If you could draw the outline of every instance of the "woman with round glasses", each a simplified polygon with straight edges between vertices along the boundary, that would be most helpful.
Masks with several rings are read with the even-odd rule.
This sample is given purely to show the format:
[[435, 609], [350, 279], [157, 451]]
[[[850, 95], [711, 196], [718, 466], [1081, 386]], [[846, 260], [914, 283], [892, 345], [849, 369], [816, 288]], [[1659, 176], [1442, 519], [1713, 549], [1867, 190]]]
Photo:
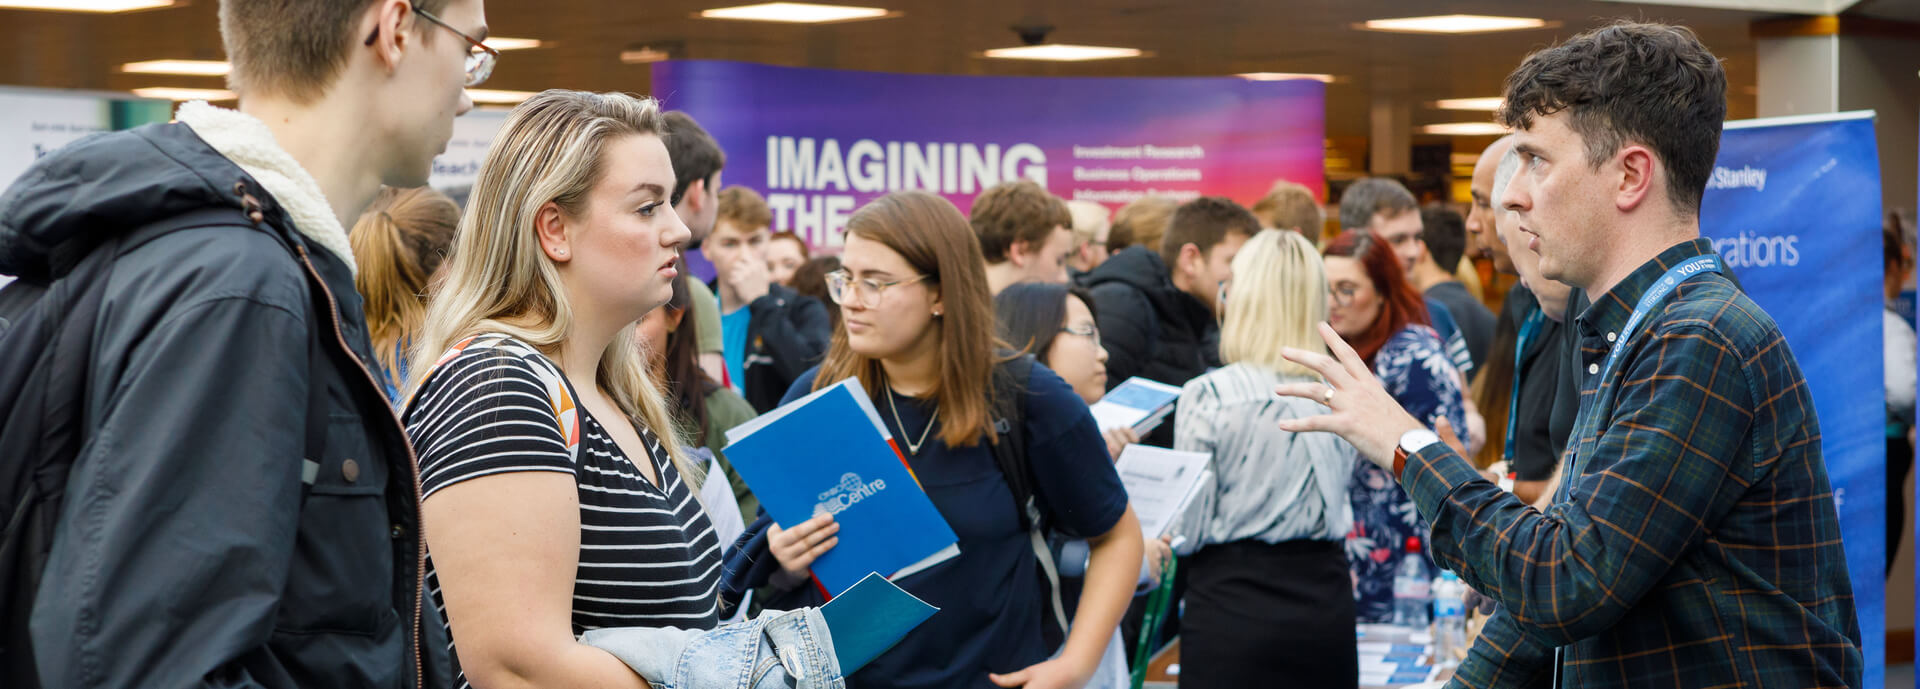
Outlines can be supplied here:
[[[1091, 677], [1133, 593], [1141, 561], [1142, 535], [1086, 403], [1060, 377], [1038, 363], [1018, 386], [1031, 483], [1050, 531], [1090, 540], [1092, 553], [1074, 623], [1063, 644], [1052, 612], [1051, 593], [990, 444], [1005, 441], [993, 426], [993, 373], [1005, 356], [996, 352], [993, 315], [981, 251], [967, 220], [948, 201], [927, 192], [890, 193], [861, 209], [849, 220], [842, 269], [829, 278], [830, 295], [843, 307], [843, 321], [821, 366], [803, 375], [788, 393], [788, 401], [855, 375], [862, 381], [922, 487], [959, 538], [959, 556], [895, 582], [941, 611], [849, 680], [848, 687], [1080, 687]], [[783, 571], [773, 575], [774, 587], [787, 590], [767, 603], [774, 608], [818, 602], [813, 587], [801, 585], [813, 560], [837, 544], [837, 527], [825, 516], [783, 530], [775, 525], [766, 540]]]
[[[1415, 417], [1431, 421], [1443, 416], [1456, 428], [1467, 428], [1460, 377], [1436, 332], [1430, 326], [1422, 298], [1409, 284], [1390, 246], [1365, 232], [1345, 232], [1322, 250], [1329, 293], [1329, 323], [1365, 360], [1393, 397]], [[1350, 495], [1354, 524], [1346, 542], [1360, 623], [1391, 622], [1393, 615], [1392, 581], [1411, 537], [1426, 541], [1428, 526], [1415, 510], [1409, 497], [1389, 473], [1370, 462], [1354, 462]]]
[[[1105, 396], [1107, 351], [1101, 346], [1096, 314], [1091, 297], [1085, 290], [1059, 283], [1023, 282], [1008, 286], [993, 298], [1001, 340], [1033, 356], [1060, 376], [1090, 406]], [[1117, 633], [1102, 661], [1101, 673], [1089, 687], [1124, 687], [1128, 678], [1127, 656]], [[1057, 547], [1064, 590], [1076, 593], [1083, 582], [1077, 573], [1088, 552], [1084, 541], [1069, 541]], [[1163, 569], [1172, 556], [1169, 538], [1144, 540], [1147, 571], [1142, 573], [1142, 584], [1147, 590], [1157, 586]], [[1103, 432], [1109, 454], [1116, 459], [1127, 445], [1140, 442], [1139, 436], [1130, 428], [1121, 425]]]

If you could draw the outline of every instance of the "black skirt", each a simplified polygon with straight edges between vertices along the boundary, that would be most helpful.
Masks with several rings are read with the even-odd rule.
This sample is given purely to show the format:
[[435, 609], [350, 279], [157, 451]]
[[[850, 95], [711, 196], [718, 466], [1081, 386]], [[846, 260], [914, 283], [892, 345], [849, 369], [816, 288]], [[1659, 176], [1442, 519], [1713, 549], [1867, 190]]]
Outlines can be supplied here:
[[1341, 542], [1293, 541], [1277, 544], [1241, 541], [1203, 548], [1182, 565], [1189, 576], [1182, 619], [1179, 686], [1183, 689], [1241, 688], [1267, 686], [1350, 689], [1358, 685], [1358, 658], [1355, 634], [1356, 611], [1347, 561]]

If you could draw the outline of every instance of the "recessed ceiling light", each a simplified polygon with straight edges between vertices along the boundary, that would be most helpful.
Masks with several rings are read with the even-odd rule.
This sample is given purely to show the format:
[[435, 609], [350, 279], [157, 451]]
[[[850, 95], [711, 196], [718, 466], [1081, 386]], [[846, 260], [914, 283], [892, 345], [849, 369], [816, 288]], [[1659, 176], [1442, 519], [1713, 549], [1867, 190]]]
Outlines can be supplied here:
[[1049, 61], [1083, 61], [1140, 57], [1146, 53], [1142, 50], [1130, 48], [1063, 44], [1044, 44], [1009, 48], [992, 49], [984, 52], [984, 56], [989, 58]]
[[225, 76], [231, 71], [229, 63], [221, 61], [166, 59], [127, 63], [121, 67], [121, 71], [127, 73], [164, 74], [202, 76]]
[[235, 92], [223, 89], [184, 88], [172, 87], [151, 87], [135, 89], [131, 91], [136, 95], [146, 98], [152, 98], [176, 101], [186, 101], [201, 100], [218, 102], [236, 99]]
[[1503, 97], [1477, 97], [1475, 98], [1461, 98], [1437, 100], [1432, 103], [1435, 108], [1445, 110], [1497, 111], [1503, 102]]
[[474, 89], [470, 88], [465, 91], [475, 103], [498, 104], [517, 104], [538, 94], [537, 92], [488, 89]]
[[542, 47], [544, 43], [538, 39], [498, 37], [489, 37], [482, 43], [498, 51], [507, 51], [529, 49]]
[[882, 8], [788, 2], [773, 2], [759, 4], [704, 10], [697, 15], [703, 18], [792, 23], [823, 23], [882, 18], [894, 14]]
[[77, 12], [112, 13], [174, 6], [177, 0], [0, 0], [0, 9], [14, 9]]
[[1294, 73], [1275, 72], [1249, 72], [1235, 75], [1242, 78], [1254, 81], [1312, 80], [1324, 83], [1331, 83], [1335, 81], [1335, 76], [1328, 74]]
[[1543, 28], [1549, 24], [1544, 19], [1455, 14], [1449, 15], [1371, 20], [1356, 26], [1362, 29], [1393, 32], [1451, 34], [1478, 33]]
[[628, 64], [641, 64], [664, 61], [673, 58], [670, 52], [649, 47], [641, 47], [621, 51], [620, 58], [622, 62]]
[[1456, 122], [1452, 123], [1433, 124], [1417, 127], [1416, 132], [1424, 134], [1460, 136], [1497, 136], [1507, 134], [1508, 130], [1497, 123], [1489, 122]]

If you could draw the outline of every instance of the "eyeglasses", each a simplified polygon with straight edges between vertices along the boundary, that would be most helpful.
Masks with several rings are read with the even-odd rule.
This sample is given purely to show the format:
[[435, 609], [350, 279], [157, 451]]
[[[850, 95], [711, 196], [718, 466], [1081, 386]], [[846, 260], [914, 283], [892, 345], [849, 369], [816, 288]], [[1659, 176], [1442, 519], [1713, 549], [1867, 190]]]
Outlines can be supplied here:
[[851, 274], [844, 270], [827, 273], [826, 278], [829, 296], [837, 304], [845, 306], [851, 301], [860, 308], [875, 308], [879, 303], [885, 290], [895, 286], [917, 282], [927, 279], [929, 275], [923, 274], [910, 278], [888, 282], [883, 282], [871, 279], [854, 279]]
[[1384, 236], [1380, 238], [1390, 245], [1396, 247], [1404, 246], [1413, 242], [1423, 241], [1419, 232], [1414, 232], [1390, 236]]
[[1089, 338], [1095, 346], [1099, 346], [1101, 342], [1099, 332], [1096, 327], [1089, 325], [1080, 325], [1082, 326], [1062, 327], [1061, 332], [1067, 334]]
[[1336, 305], [1343, 307], [1350, 305], [1359, 291], [1359, 287], [1351, 284], [1344, 283], [1339, 285], [1331, 286], [1329, 293]]
[[[500, 52], [454, 27], [431, 13], [410, 5], [410, 9], [422, 18], [427, 20], [456, 34], [471, 44], [465, 63], [466, 80], [464, 86], [470, 88], [482, 83], [490, 76]], [[377, 26], [364, 42], [365, 46], [371, 46], [380, 34]]]

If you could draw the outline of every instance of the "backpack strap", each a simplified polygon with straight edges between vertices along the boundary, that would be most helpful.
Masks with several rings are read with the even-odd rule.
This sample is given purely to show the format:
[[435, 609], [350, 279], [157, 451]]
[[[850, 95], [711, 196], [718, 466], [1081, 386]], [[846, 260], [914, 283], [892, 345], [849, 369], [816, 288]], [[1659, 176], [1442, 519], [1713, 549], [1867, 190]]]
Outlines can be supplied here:
[[1046, 519], [1035, 493], [1033, 476], [1028, 458], [1024, 424], [1025, 385], [1036, 362], [1031, 355], [1021, 354], [997, 364], [992, 373], [992, 413], [997, 442], [992, 445], [993, 455], [1013, 495], [1021, 527], [1028, 531], [1030, 544], [1041, 569], [1048, 581], [1051, 607], [1063, 638], [1069, 626], [1062, 595], [1061, 578], [1046, 535]]
[[[543, 355], [520, 342], [505, 335], [491, 334], [470, 337], [454, 344], [437, 360], [421, 380], [430, 379], [440, 367], [469, 350], [498, 349], [518, 357], [528, 365], [546, 392], [548, 402], [565, 443], [569, 459], [577, 464], [581, 440], [577, 405], [573, 394], [562, 373]], [[410, 409], [418, 392], [416, 389], [401, 408]]]
[[[311, 488], [317, 480], [321, 466], [325, 447], [326, 423], [328, 418], [326, 401], [327, 387], [323, 374], [326, 358], [325, 347], [318, 338], [310, 337], [308, 343], [309, 375], [308, 379], [309, 391], [307, 406], [305, 449], [301, 475], [303, 488]], [[315, 319], [321, 317], [316, 303], [310, 311]], [[319, 320], [308, 321], [317, 327]], [[316, 294], [314, 300], [325, 299]]]
[[68, 478], [85, 442], [89, 380], [95, 352], [93, 345], [103, 302], [120, 256], [138, 241], [131, 235], [155, 236], [176, 230], [208, 226], [253, 225], [236, 207], [207, 207], [158, 221], [90, 243], [56, 246], [48, 262], [70, 268], [49, 280], [20, 279], [0, 290], [0, 312], [14, 316], [0, 327], [0, 456], [7, 469], [0, 477], [0, 519], [6, 522], [0, 539], [0, 635], [0, 684], [28, 689], [40, 686], [33, 661], [28, 615], [50, 555]]

